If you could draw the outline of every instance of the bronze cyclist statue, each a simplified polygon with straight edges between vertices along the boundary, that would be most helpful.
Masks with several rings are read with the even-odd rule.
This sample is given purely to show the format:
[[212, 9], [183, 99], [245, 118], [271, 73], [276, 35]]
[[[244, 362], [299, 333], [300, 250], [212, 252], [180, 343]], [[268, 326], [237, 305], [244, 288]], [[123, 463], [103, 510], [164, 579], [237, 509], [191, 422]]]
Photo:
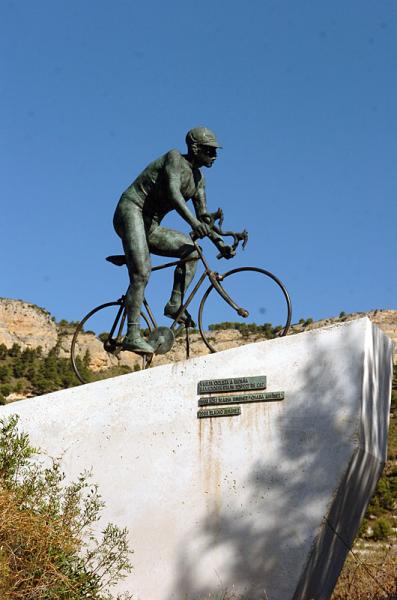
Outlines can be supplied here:
[[[186, 134], [187, 153], [183, 154], [174, 148], [149, 164], [123, 193], [118, 203], [114, 216], [114, 228], [122, 240], [130, 281], [126, 296], [127, 332], [122, 344], [123, 349], [142, 354], [152, 354], [155, 350], [141, 335], [139, 320], [145, 289], [151, 273], [150, 253], [162, 256], [193, 259], [182, 263], [175, 268], [173, 285], [171, 295], [164, 309], [164, 314], [172, 319], [177, 316], [185, 292], [194, 277], [197, 264], [197, 252], [190, 237], [178, 231], [161, 226], [161, 221], [168, 212], [176, 210], [189, 225], [198, 239], [207, 235], [216, 245], [225, 258], [231, 258], [234, 254], [233, 247], [225, 244], [222, 238], [211, 228], [211, 219], [207, 211], [204, 177], [200, 169], [204, 167], [210, 168], [216, 160], [217, 150], [221, 148], [214, 133], [206, 127], [195, 127]], [[195, 326], [188, 311], [184, 310], [178, 317], [178, 322], [183, 323], [187, 326]], [[192, 199], [195, 216], [188, 207], [186, 202]]]
[[[190, 356], [189, 329], [195, 325], [187, 309], [204, 283], [209, 284], [199, 303], [197, 319], [201, 339], [212, 354], [222, 349], [222, 341], [212, 334], [206, 317], [219, 300], [219, 314], [227, 314], [226, 322], [236, 325], [245, 324], [247, 317], [256, 313], [260, 302], [260, 312], [282, 324], [274, 326], [267, 322], [262, 326], [264, 339], [286, 335], [290, 326], [292, 315], [291, 301], [284, 285], [272, 272], [257, 266], [239, 266], [222, 274], [211, 268], [197, 239], [207, 236], [218, 249], [217, 259], [234, 257], [241, 242], [243, 250], [249, 238], [246, 230], [239, 232], [223, 230], [223, 213], [220, 208], [215, 212], [207, 212], [204, 177], [201, 171], [202, 167], [210, 168], [216, 159], [219, 145], [214, 133], [206, 127], [196, 127], [186, 134], [187, 153], [183, 154], [174, 149], [149, 164], [121, 196], [114, 215], [114, 226], [123, 243], [124, 254], [108, 256], [105, 260], [117, 266], [127, 265], [130, 281], [127, 292], [115, 300], [98, 305], [87, 313], [77, 325], [71, 342], [71, 362], [77, 377], [83, 384], [103, 377], [108, 367], [125, 369], [125, 351], [142, 355], [142, 369], [150, 366], [153, 356], [165, 354], [171, 350], [177, 337], [185, 331], [186, 359]], [[172, 320], [170, 327], [160, 326], [145, 296], [145, 289], [152, 272], [175, 267], [173, 285], [170, 297], [164, 308], [164, 315]], [[91, 362], [85, 339], [88, 333], [97, 335], [107, 356], [104, 369]], [[190, 226], [190, 235], [160, 226], [164, 216], [175, 209]], [[150, 254], [176, 258], [172, 261], [151, 267]], [[202, 265], [201, 273], [189, 293], [184, 296], [195, 274], [197, 265]], [[186, 206], [189, 199], [193, 202], [194, 213]], [[146, 324], [145, 331], [141, 332], [140, 323]], [[223, 240], [232, 237], [230, 246]]]

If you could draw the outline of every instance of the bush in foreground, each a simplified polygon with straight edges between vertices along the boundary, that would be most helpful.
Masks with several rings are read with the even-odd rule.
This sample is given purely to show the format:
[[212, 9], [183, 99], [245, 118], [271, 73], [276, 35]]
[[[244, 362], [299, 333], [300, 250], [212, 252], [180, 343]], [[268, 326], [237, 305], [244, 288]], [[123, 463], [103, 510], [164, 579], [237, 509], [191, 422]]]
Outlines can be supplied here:
[[81, 474], [77, 481], [66, 485], [59, 460], [45, 460], [38, 450], [31, 446], [27, 435], [17, 431], [18, 417], [0, 420], [0, 599], [5, 600], [117, 600], [132, 598], [129, 594], [112, 596], [110, 589], [131, 570], [130, 553], [127, 543], [127, 530], [110, 524], [104, 529], [101, 540], [96, 540], [92, 532], [94, 523], [98, 521], [103, 504], [96, 486], [90, 483], [88, 473]]

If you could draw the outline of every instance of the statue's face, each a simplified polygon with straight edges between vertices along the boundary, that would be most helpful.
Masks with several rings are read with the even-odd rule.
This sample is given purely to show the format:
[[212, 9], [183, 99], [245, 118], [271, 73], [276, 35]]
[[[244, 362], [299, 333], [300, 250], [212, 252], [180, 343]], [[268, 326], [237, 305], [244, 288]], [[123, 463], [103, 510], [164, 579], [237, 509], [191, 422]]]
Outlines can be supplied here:
[[199, 166], [204, 166], [208, 168], [212, 166], [215, 161], [217, 157], [217, 148], [212, 146], [199, 145], [197, 149], [196, 160]]

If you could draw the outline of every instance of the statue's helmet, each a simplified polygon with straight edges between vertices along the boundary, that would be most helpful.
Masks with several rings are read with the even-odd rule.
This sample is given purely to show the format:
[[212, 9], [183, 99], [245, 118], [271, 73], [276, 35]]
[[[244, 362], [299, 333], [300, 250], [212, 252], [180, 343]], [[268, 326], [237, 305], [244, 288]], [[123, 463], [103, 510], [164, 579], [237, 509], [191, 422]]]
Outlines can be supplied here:
[[205, 127], [197, 127], [188, 131], [186, 138], [186, 143], [189, 148], [194, 143], [196, 144], [209, 146], [217, 148], [222, 148], [218, 142], [214, 133], [209, 129]]

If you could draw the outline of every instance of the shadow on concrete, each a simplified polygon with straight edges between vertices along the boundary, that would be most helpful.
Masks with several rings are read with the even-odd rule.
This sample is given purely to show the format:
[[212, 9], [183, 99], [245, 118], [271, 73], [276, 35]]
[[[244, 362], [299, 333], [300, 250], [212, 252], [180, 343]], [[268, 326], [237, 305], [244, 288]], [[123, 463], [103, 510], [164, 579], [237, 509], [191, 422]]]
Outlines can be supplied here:
[[380, 364], [379, 356], [386, 352], [387, 342], [378, 329], [373, 329], [373, 342], [366, 355], [362, 392], [362, 397], [359, 447], [355, 451], [340, 483], [335, 497], [326, 518], [326, 524], [321, 530], [293, 599], [302, 600], [306, 598], [327, 599], [331, 594], [349, 549], [352, 545], [365, 511], [384, 467], [385, 456], [383, 450], [387, 447], [388, 415], [389, 410], [383, 399], [390, 398], [393, 367], [391, 359], [388, 365]]
[[[370, 406], [362, 403], [362, 397], [386, 393], [392, 375], [376, 362], [369, 370], [370, 377], [364, 378], [364, 355], [357, 357], [357, 345], [354, 334], [351, 340], [347, 338], [342, 354], [335, 363], [318, 335], [308, 338], [312, 360], [299, 377], [300, 387], [294, 389], [289, 405], [275, 417], [278, 439], [282, 440], [276, 460], [266, 460], [266, 437], [263, 438], [263, 458], [253, 468], [245, 484], [249, 491], [246, 511], [215, 507], [201, 524], [201, 556], [214, 551], [224, 551], [228, 562], [227, 581], [213, 573], [213, 583], [202, 585], [196, 571], [201, 558], [197, 556], [197, 540], [188, 540], [180, 551], [177, 579], [170, 599], [243, 598], [249, 600], [328, 600], [347, 554], [347, 547], [352, 543], [383, 466], [382, 458], [374, 448], [385, 443], [386, 428], [374, 434], [370, 426], [360, 428], [360, 411], [362, 406], [364, 422], [370, 418], [374, 423], [379, 416], [368, 412]], [[270, 517], [264, 514], [263, 522], [252, 518], [249, 507], [254, 506], [257, 514], [264, 497], [269, 497], [269, 490], [273, 499]], [[385, 342], [375, 335], [375, 346]], [[341, 469], [334, 469], [333, 464], [342, 464]], [[374, 347], [375, 358], [380, 348]], [[230, 596], [221, 595], [227, 589]]]

